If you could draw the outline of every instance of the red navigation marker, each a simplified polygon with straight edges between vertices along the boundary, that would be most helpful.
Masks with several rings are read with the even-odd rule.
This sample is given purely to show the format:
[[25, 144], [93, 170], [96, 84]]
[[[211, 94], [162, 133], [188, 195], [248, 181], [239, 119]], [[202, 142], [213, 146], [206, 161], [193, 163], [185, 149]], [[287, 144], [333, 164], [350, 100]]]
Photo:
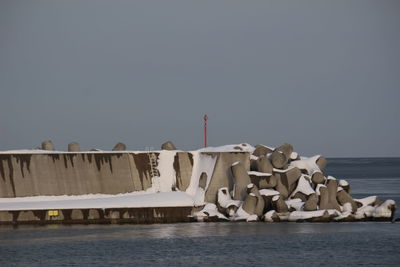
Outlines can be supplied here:
[[206, 113], [203, 118], [204, 120], [204, 147], [207, 147], [207, 123], [208, 117]]

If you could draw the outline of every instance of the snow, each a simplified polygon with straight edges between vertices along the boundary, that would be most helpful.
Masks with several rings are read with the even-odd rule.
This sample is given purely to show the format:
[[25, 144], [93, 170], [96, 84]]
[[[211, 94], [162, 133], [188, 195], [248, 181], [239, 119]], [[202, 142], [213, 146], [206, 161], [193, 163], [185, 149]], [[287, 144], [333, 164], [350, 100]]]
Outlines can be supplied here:
[[254, 215], [250, 215], [246, 220], [248, 222], [255, 222], [259, 220], [257, 215], [253, 214]]
[[306, 195], [307, 196], [316, 192], [314, 190], [311, 186], [309, 182], [305, 177], [306, 176], [302, 175], [301, 176], [299, 179], [298, 184], [295, 190], [292, 192], [291, 197], [292, 197], [298, 192], [300, 192]]
[[214, 147], [208, 147], [197, 150], [199, 152], [247, 152], [252, 153], [255, 149], [252, 145], [245, 143], [241, 144], [234, 144], [222, 146]]
[[173, 166], [175, 156], [177, 152], [178, 151], [162, 151], [159, 155], [158, 164], [157, 168], [160, 172], [160, 176], [158, 177], [156, 176], [152, 178], [152, 187], [156, 189], [155, 191], [158, 192], [167, 192], [172, 191], [172, 188], [175, 187], [176, 179], [176, 174], [175, 170]]
[[158, 193], [132, 192], [134, 193], [129, 193], [113, 195], [93, 194], [74, 196], [46, 196], [28, 197], [6, 198], [0, 198], [0, 210], [38, 210], [61, 209], [84, 209], [127, 208], [169, 207], [184, 207], [193, 206], [194, 204], [193, 198], [187, 194], [182, 192], [164, 192]]
[[286, 169], [281, 169], [273, 168], [273, 171], [279, 173], [285, 173], [294, 168], [293, 166], [290, 166]]
[[232, 218], [234, 221], [247, 220], [251, 215], [244, 210], [243, 209], [241, 205], [238, 210], [236, 212]]
[[219, 219], [228, 220], [228, 218], [219, 212], [216, 205], [211, 203], [207, 203], [201, 211], [197, 212], [194, 216], [198, 221], [202, 221], [204, 217], [218, 217]]
[[272, 218], [277, 215], [276, 211], [275, 210], [272, 210], [268, 211], [268, 212], [264, 214], [264, 221], [269, 222], [274, 222]]
[[273, 196], [281, 194], [278, 191], [270, 189], [262, 189], [260, 190], [259, 191], [260, 195], [269, 196]]
[[289, 214], [288, 221], [292, 221], [292, 222], [300, 220], [304, 220], [308, 219], [315, 218], [323, 216], [326, 210], [319, 210], [315, 211], [294, 211]]
[[298, 167], [299, 169], [303, 169], [307, 170], [308, 174], [310, 174], [314, 172], [315, 171], [321, 171], [316, 163], [316, 161], [320, 158], [320, 154], [309, 158], [303, 157], [302, 156], [300, 160], [297, 160], [290, 162], [289, 166], [294, 167]]
[[326, 186], [321, 184], [318, 184], [315, 191], [319, 197], [320, 193], [320, 188], [325, 187], [326, 189]]
[[293, 208], [297, 211], [303, 210], [302, 209], [304, 205], [304, 201], [303, 203], [302, 200], [298, 198], [293, 199], [287, 200], [285, 201], [289, 209], [292, 208]]
[[269, 176], [273, 175], [270, 173], [266, 173], [255, 171], [248, 171], [248, 173], [247, 171], [248, 175], [258, 176], [260, 177]]
[[292, 152], [290, 155], [290, 159], [293, 160], [297, 159], [298, 155], [298, 153], [296, 152]]
[[[94, 153], [114, 153], [112, 154], [119, 153], [147, 153], [150, 151], [138, 150], [113, 151], [108, 150], [104, 150], [96, 149], [96, 151], [80, 151], [74, 152], [45, 150], [38, 149], [22, 149], [18, 150], [14, 150], [0, 151], [0, 154], [71, 154]], [[255, 149], [252, 145], [245, 143], [240, 144], [232, 144], [223, 146], [202, 148], [198, 150], [194, 151], [195, 152], [247, 152], [252, 153]], [[149, 152], [165, 152], [168, 150], [153, 150]], [[177, 152], [182, 150], [174, 150], [173, 152]]]
[[345, 180], [341, 179], [340, 181], [339, 179], [339, 185], [343, 187], [345, 187], [349, 185], [349, 183]]
[[[229, 191], [227, 187], [223, 187], [218, 190], [218, 194], [217, 198], [218, 200], [218, 204], [223, 208], [228, 208], [228, 207], [233, 205], [237, 207], [239, 207], [242, 202], [243, 201], [237, 200], [232, 200], [229, 194]], [[225, 189], [227, 193], [226, 194], [222, 191], [225, 191]]]
[[257, 160], [260, 158], [252, 154], [250, 156], [250, 160]]
[[201, 173], [205, 172], [207, 174], [207, 178], [206, 189], [207, 189], [211, 180], [215, 165], [217, 158], [216, 156], [209, 155], [195, 151], [196, 152], [191, 152], [193, 156], [193, 166], [191, 178], [190, 183], [187, 189], [186, 188], [186, 193], [193, 197], [195, 200], [195, 206], [199, 206], [204, 204], [204, 190], [199, 187], [199, 182]]
[[373, 204], [377, 200], [377, 196], [371, 196], [367, 197], [359, 199], [355, 199], [353, 200], [362, 204], [362, 207], [368, 206]]
[[395, 201], [393, 200], [386, 200], [386, 201], [374, 209], [372, 216], [375, 218], [390, 218], [392, 214], [390, 207], [395, 206]]

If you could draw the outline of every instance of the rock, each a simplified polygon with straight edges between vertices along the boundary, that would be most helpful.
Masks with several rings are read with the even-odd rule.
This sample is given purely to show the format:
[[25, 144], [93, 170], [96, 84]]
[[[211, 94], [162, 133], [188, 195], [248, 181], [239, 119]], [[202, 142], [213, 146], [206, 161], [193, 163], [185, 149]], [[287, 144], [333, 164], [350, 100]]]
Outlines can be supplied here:
[[74, 142], [72, 142], [68, 144], [68, 151], [71, 152], [78, 152], [80, 151], [80, 147], [78, 143]]
[[239, 162], [235, 162], [231, 167], [231, 169], [235, 184], [234, 189], [233, 199], [236, 200], [243, 200], [246, 198], [247, 194], [246, 189], [247, 189], [247, 185], [251, 183], [250, 177], [249, 176], [243, 164]]
[[44, 150], [54, 151], [55, 149], [55, 148], [51, 140], [46, 140], [48, 141], [43, 141], [41, 145], [41, 149]]
[[163, 143], [161, 147], [162, 150], [177, 150], [177, 149], [174, 144], [170, 141], [166, 141], [168, 142]]
[[113, 147], [112, 151], [122, 151], [126, 150], [126, 145], [123, 143], [119, 142]]

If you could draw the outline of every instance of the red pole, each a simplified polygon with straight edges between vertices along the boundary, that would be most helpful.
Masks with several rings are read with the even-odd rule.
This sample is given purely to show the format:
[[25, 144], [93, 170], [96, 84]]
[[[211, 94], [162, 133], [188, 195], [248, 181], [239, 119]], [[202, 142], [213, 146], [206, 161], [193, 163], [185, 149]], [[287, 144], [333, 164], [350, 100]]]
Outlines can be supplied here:
[[205, 114], [203, 118], [204, 120], [204, 147], [207, 147], [207, 124], [208, 116]]

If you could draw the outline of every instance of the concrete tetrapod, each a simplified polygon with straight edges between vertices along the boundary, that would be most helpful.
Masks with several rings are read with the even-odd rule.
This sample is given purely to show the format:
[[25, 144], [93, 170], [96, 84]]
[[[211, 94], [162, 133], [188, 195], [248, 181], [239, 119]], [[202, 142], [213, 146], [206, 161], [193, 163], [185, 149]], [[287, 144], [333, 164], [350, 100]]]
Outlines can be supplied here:
[[319, 209], [328, 209], [330, 208], [329, 203], [329, 198], [328, 191], [326, 186], [320, 186], [319, 189], [319, 195], [320, 193], [319, 202]]
[[161, 149], [164, 150], [177, 150], [177, 148], [175, 146], [171, 141], [168, 141], [166, 142], [161, 145]]
[[325, 182], [325, 178], [323, 174], [319, 171], [316, 171], [312, 173], [311, 178], [312, 181], [315, 186], [318, 184], [323, 184]]
[[329, 198], [329, 208], [331, 209], [335, 209], [339, 211], [341, 211], [340, 206], [337, 201], [338, 182], [334, 179], [328, 179], [327, 183], [327, 187]]
[[276, 181], [276, 189], [280, 194], [282, 198], [287, 199], [289, 195], [289, 193], [287, 187], [283, 184], [282, 179], [282, 174], [280, 173], [274, 173], [273, 176]]
[[55, 149], [55, 148], [51, 140], [46, 140], [48, 141], [43, 141], [41, 145], [41, 149], [44, 150], [54, 151]]
[[321, 171], [323, 171], [325, 168], [327, 164], [327, 162], [326, 158], [325, 158], [321, 156], [316, 160], [316, 163]]
[[272, 153], [273, 150], [270, 148], [266, 146], [258, 144], [258, 145], [255, 146], [255, 149], [252, 154], [255, 156], [259, 157], [261, 156], [265, 156], [269, 153]]
[[80, 151], [80, 147], [78, 143], [74, 142], [72, 142], [68, 144], [68, 151], [71, 152], [78, 152]]
[[285, 155], [287, 159], [289, 159], [294, 149], [293, 146], [287, 143], [285, 143], [282, 145], [275, 149], [279, 151], [280, 151]]
[[317, 210], [318, 206], [318, 197], [316, 193], [309, 195], [308, 199], [305, 201], [304, 208], [303, 206], [304, 211], [313, 211]]
[[241, 162], [235, 162], [231, 167], [231, 169], [235, 184], [234, 189], [233, 199], [236, 200], [243, 200], [245, 199], [247, 194], [246, 189], [247, 189], [247, 185], [251, 183], [251, 180], [244, 166]]
[[289, 195], [292, 193], [295, 188], [296, 184], [297, 180], [298, 181], [302, 174], [299, 168], [295, 167], [281, 174], [281, 180], [283, 184], [287, 189]]
[[353, 212], [357, 211], [358, 207], [358, 206], [351, 196], [343, 189], [341, 191], [340, 189], [338, 193], [337, 191], [337, 199], [341, 206], [342, 204], [342, 206], [346, 203], [350, 203], [352, 208], [352, 212]]
[[264, 199], [260, 194], [258, 189], [257, 186], [252, 183], [247, 186], [247, 191], [250, 195], [252, 193], [256, 195], [257, 199], [257, 202], [254, 213], [260, 218], [261, 218], [264, 213], [265, 203]]
[[272, 176], [266, 177], [259, 180], [259, 185], [258, 185], [260, 189], [268, 189], [276, 187], [277, 183], [277, 177], [273, 175]]
[[272, 198], [272, 202], [274, 209], [275, 210], [279, 213], [285, 213], [289, 212], [288, 206], [287, 205], [280, 195], [277, 195]]
[[271, 155], [270, 158], [271, 162], [273, 166], [274, 167], [279, 169], [284, 167], [287, 163], [287, 159], [285, 155], [281, 152], [277, 150], [274, 150]]
[[257, 203], [258, 199], [256, 195], [254, 193], [250, 193], [245, 199], [242, 205], [242, 209], [250, 215], [255, 214], [255, 210]]
[[339, 180], [339, 186], [343, 188], [346, 192], [350, 194], [350, 192], [351, 188], [349, 183], [345, 180]]
[[266, 156], [261, 156], [257, 159], [256, 163], [256, 167], [258, 172], [268, 173], [272, 173], [273, 169], [272, 163], [270, 161]]
[[126, 145], [123, 143], [119, 142], [113, 147], [112, 151], [122, 151], [126, 150]]

